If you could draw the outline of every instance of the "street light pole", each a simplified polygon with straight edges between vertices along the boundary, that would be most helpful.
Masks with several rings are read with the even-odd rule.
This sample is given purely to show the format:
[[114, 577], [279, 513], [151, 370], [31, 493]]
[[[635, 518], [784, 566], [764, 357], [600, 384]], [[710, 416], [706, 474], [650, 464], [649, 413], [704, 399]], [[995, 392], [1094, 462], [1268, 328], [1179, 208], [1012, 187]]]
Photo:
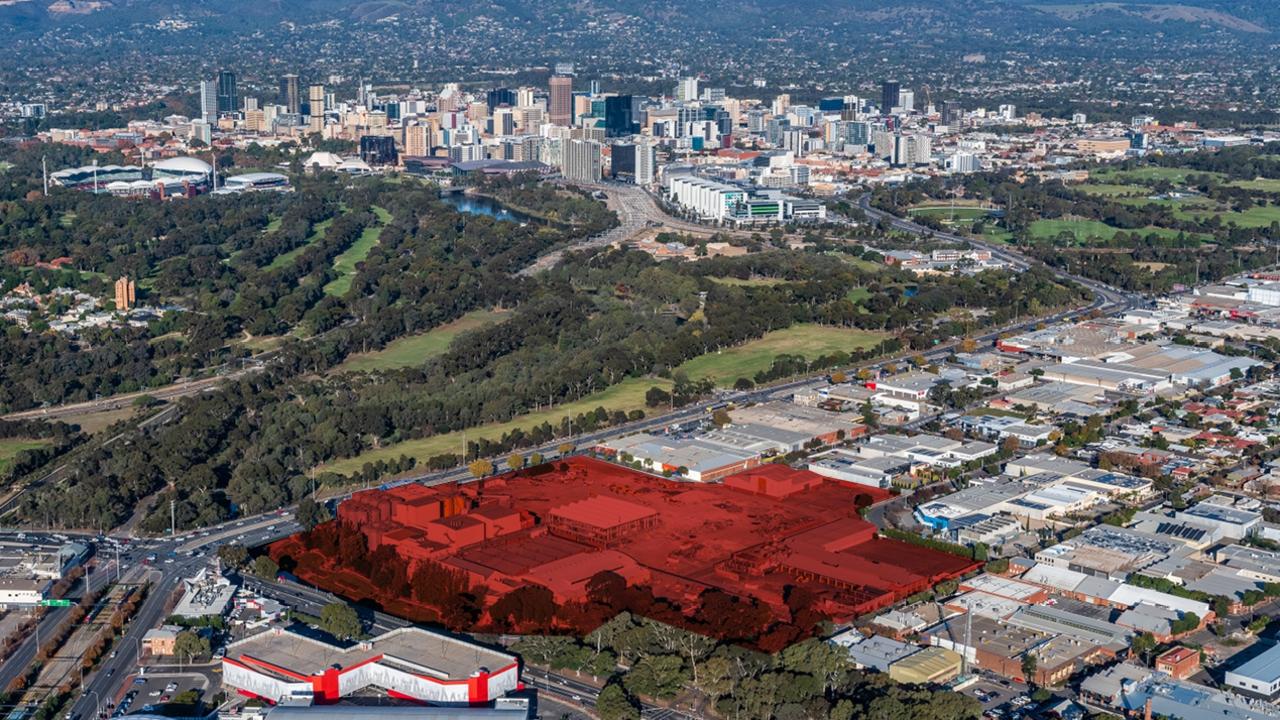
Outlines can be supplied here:
[[90, 690], [84, 694], [94, 696], [95, 700], [95, 711], [94, 716], [95, 720], [101, 715], [101, 707], [102, 703], [101, 696], [95, 691]]

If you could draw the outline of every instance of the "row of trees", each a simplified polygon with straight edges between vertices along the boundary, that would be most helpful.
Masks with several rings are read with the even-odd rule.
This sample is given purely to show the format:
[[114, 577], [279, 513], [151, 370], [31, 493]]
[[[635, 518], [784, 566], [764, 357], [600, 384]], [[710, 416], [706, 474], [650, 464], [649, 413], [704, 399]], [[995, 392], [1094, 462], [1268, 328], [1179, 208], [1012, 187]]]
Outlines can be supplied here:
[[561, 671], [578, 671], [608, 678], [595, 707], [603, 720], [639, 719], [639, 703], [670, 701], [678, 698], [694, 706], [694, 712], [709, 711], [725, 718], [746, 720], [756, 718], [823, 718], [953, 719], [979, 718], [980, 707], [974, 699], [955, 693], [895, 683], [882, 674], [856, 671], [844, 650], [817, 639], [804, 640], [770, 656], [623, 611], [581, 639], [563, 636], [527, 637], [515, 646], [527, 662]]

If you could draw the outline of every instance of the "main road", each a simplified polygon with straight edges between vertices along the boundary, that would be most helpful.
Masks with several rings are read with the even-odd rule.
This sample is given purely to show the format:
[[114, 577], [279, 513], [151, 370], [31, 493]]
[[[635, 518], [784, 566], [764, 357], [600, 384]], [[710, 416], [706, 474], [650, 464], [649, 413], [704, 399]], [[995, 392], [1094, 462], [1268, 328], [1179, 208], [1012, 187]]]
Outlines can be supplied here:
[[859, 197], [857, 204], [870, 219], [887, 222], [893, 229], [923, 237], [928, 237], [975, 246], [990, 251], [993, 257], [1021, 270], [1029, 269], [1033, 265], [1044, 265], [1059, 278], [1074, 282], [1086, 288], [1104, 301], [1101, 307], [1105, 312], [1122, 312], [1146, 304], [1148, 300], [1140, 294], [1124, 291], [1092, 279], [1041, 263], [1020, 253], [1011, 247], [977, 238], [936, 230], [872, 207], [869, 193]]

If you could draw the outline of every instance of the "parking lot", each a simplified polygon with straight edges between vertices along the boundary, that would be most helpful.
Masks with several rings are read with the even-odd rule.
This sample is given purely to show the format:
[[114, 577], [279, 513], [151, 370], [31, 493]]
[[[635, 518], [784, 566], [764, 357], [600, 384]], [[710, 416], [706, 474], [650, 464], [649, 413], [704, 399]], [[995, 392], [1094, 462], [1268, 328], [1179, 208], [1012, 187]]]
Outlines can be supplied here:
[[991, 678], [984, 678], [964, 689], [962, 693], [977, 700], [981, 703], [984, 715], [988, 717], [1008, 717], [1011, 712], [1017, 710], [1020, 705], [1026, 704], [1027, 700], [1019, 700], [1026, 697], [1026, 688], [1016, 683], [1001, 679]]
[[143, 676], [135, 676], [125, 687], [125, 692], [112, 714], [119, 716], [123, 714], [148, 711], [169, 702], [176, 696], [193, 689], [203, 694], [209, 690], [209, 679], [199, 673], [157, 673]]

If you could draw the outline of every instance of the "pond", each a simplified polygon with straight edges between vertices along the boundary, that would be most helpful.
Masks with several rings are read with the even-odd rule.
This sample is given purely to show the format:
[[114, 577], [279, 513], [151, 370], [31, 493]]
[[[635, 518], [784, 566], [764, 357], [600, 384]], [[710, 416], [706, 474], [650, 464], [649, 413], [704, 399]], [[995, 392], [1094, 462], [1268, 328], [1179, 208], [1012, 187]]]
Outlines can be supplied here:
[[525, 214], [513, 211], [501, 204], [489, 198], [472, 196], [461, 193], [451, 193], [440, 196], [442, 201], [452, 206], [457, 210], [464, 213], [489, 216], [498, 220], [519, 223], [530, 222], [534, 220]]

